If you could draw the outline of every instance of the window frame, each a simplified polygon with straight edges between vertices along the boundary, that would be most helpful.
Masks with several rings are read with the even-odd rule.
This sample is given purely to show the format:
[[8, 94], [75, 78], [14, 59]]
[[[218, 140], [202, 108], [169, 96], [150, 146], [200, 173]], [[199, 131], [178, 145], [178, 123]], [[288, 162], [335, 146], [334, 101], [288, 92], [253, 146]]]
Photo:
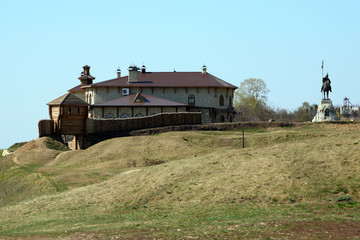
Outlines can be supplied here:
[[191, 95], [188, 95], [188, 105], [193, 106], [195, 106], [196, 100], [195, 96], [193, 94], [189, 94]]

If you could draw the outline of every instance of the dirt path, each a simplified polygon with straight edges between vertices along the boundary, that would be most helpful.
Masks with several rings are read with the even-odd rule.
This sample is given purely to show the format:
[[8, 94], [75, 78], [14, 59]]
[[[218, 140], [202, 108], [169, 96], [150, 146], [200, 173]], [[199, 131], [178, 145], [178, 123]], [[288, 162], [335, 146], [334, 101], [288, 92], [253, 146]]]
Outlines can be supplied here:
[[136, 170], [131, 170], [124, 172], [123, 172], [118, 175], [125, 175], [129, 174], [133, 172], [141, 171], [143, 169], [134, 169]]
[[14, 163], [21, 166], [26, 168], [26, 166], [20, 163], [18, 160], [16, 155], [12, 155], [14, 156], [10, 159], [14, 162], [12, 163]]
[[68, 152], [66, 151], [64, 152], [62, 152], [56, 155], [56, 157], [54, 158], [55, 159], [45, 164], [43, 167], [51, 167], [55, 165], [59, 162], [60, 158], [60, 156]]

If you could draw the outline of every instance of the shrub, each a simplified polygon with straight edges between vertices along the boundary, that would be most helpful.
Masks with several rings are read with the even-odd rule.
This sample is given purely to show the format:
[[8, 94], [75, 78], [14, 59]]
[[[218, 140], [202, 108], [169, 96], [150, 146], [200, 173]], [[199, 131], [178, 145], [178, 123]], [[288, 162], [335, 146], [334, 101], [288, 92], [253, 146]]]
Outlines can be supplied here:
[[57, 140], [52, 138], [48, 138], [45, 143], [47, 147], [47, 148], [60, 151], [65, 151], [70, 150], [65, 144]]

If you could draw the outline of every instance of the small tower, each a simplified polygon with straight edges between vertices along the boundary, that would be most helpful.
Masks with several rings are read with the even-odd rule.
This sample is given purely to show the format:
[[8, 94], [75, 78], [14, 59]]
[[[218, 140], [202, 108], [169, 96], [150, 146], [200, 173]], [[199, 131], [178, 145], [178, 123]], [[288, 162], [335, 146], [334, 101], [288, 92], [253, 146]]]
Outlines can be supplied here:
[[84, 148], [84, 135], [86, 132], [86, 120], [88, 117], [88, 110], [89, 104], [77, 97], [71, 93], [67, 93], [63, 95], [48, 103], [50, 119], [54, 120], [54, 130], [56, 135], [68, 135], [75, 136], [75, 144], [74, 148], [76, 149], [80, 148], [80, 149]]
[[120, 67], [118, 67], [116, 73], [117, 71], [117, 78], [120, 78], [121, 76], [121, 72]]
[[203, 64], [202, 70], [202, 74], [206, 74], [207, 72], [207, 67], [204, 65]]
[[81, 82], [81, 85], [88, 85], [93, 84], [93, 80], [96, 78], [90, 75], [90, 66], [86, 65], [84, 66], [83, 67], [83, 72], [82, 72], [80, 77], [78, 78]]

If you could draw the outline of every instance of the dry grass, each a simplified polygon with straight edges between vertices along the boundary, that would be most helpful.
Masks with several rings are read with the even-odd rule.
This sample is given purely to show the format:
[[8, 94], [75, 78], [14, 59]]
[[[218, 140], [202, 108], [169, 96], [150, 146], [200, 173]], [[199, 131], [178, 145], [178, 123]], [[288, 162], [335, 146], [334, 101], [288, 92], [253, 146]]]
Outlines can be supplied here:
[[[66, 229], [77, 231], [84, 229], [108, 229], [132, 227], [133, 221], [125, 218], [141, 217], [136, 214], [145, 214], [146, 225], [160, 224], [152, 214], [157, 211], [173, 211], [180, 214], [187, 209], [202, 208], [208, 211], [222, 211], [232, 204], [258, 204], [262, 216], [264, 209], [275, 204], [285, 204], [284, 209], [293, 204], [335, 204], [340, 197], [350, 196], [356, 201], [360, 200], [360, 173], [359, 138], [360, 128], [358, 124], [348, 125], [317, 124], [298, 128], [258, 129], [250, 129], [246, 131], [246, 148], [242, 149], [242, 133], [238, 131], [212, 132], [184, 132], [168, 133], [152, 136], [130, 137], [108, 140], [93, 146], [87, 150], [66, 152], [55, 157], [43, 150], [45, 157], [38, 157], [37, 147], [18, 153], [19, 161], [25, 164], [43, 164], [40, 168], [33, 170], [55, 183], [64, 185], [64, 189], [72, 189], [60, 193], [44, 195], [0, 208], [0, 225], [7, 226], [1, 230], [5, 234], [23, 234], [33, 231], [38, 234], [47, 232], [58, 233]], [[34, 156], [34, 163], [30, 162], [31, 156], [23, 157], [22, 153]], [[119, 174], [133, 169], [142, 169], [126, 174]], [[292, 213], [287, 213], [280, 218], [288, 219]], [[125, 217], [120, 221], [116, 216], [120, 213]], [[107, 216], [105, 220], [100, 217], [96, 221], [96, 216]], [[145, 223], [138, 219], [135, 221]]]

